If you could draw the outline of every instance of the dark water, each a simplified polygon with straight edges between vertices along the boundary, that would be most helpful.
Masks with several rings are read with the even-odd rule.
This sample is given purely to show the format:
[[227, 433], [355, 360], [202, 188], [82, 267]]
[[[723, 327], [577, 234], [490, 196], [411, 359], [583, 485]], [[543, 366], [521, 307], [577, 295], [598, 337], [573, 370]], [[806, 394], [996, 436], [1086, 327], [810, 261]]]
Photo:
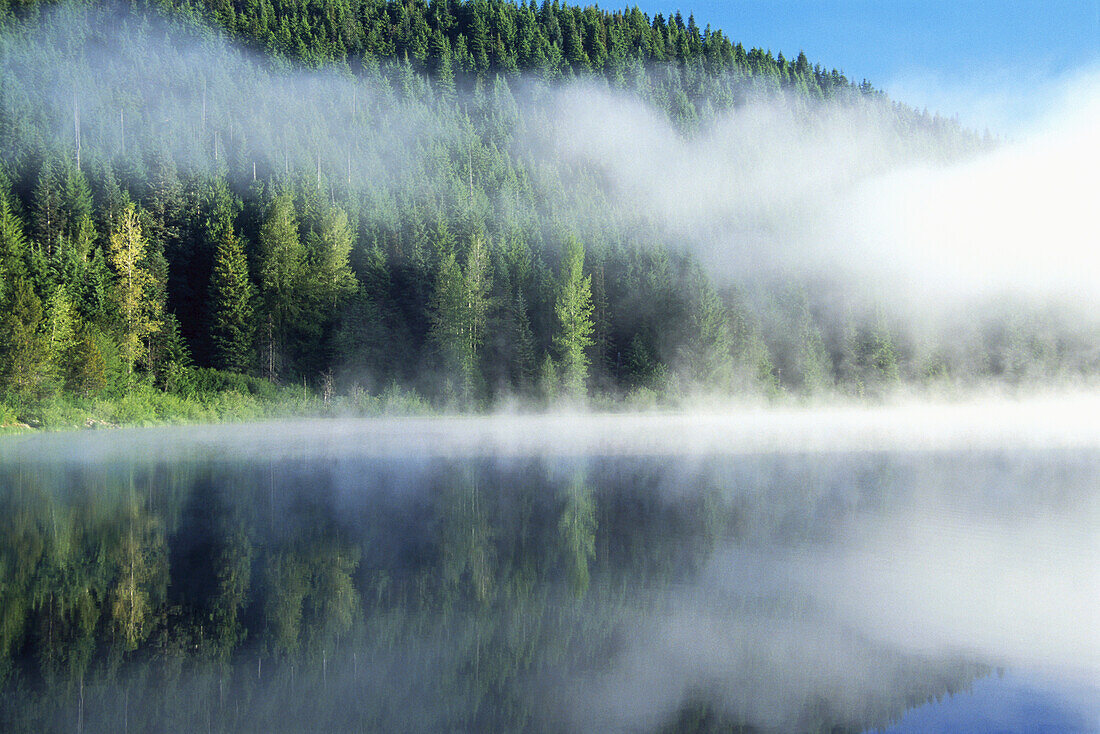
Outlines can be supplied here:
[[534, 422], [518, 441], [478, 441], [465, 424], [444, 421], [137, 431], [11, 439], [0, 446], [0, 725], [3, 731], [506, 731], [1087, 731], [1097, 729], [1097, 557], [1100, 451], [1077, 447], [743, 453], [713, 440], [694, 451], [680, 434], [663, 451], [660, 439], [598, 428], [599, 441], [579, 441]]

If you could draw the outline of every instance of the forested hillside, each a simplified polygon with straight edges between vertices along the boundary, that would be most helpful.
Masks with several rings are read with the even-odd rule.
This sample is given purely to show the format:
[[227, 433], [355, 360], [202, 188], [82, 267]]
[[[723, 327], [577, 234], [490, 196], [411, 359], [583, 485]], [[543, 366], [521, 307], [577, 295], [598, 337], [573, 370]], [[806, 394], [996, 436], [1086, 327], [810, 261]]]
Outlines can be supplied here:
[[[719, 137], [733, 114], [762, 107], [810, 146], [826, 147], [822, 119], [885, 132], [891, 161], [948, 161], [988, 144], [951, 121], [919, 113], [818, 64], [746, 48], [695, 19], [545, 3], [266, 2], [131, 6], [17, 4], [5, 10], [0, 38], [0, 384], [5, 396], [0, 420], [50, 421], [49, 412], [122, 421], [181, 413], [199, 418], [234, 412], [231, 394], [255, 414], [273, 402], [377, 407], [380, 392], [446, 407], [477, 408], [517, 398], [531, 404], [676, 397], [698, 392], [751, 395], [883, 392], [897, 382], [1078, 373], [1095, 368], [1040, 316], [973, 324], [965, 340], [917, 340], [890, 314], [861, 298], [826, 304], [804, 280], [743, 272], [736, 279], [715, 277], [694, 247], [659, 214], [629, 204], [598, 159], [568, 154], [569, 110], [608, 100], [664, 119], [672, 144]], [[630, 146], [629, 128], [616, 144]]]

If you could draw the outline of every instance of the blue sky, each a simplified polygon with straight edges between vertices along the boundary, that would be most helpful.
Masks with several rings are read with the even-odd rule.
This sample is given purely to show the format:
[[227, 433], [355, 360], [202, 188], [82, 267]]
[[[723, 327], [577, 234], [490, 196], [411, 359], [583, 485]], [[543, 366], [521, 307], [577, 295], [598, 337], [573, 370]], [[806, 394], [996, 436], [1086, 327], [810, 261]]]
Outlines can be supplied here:
[[970, 124], [1013, 129], [1038, 113], [1053, 86], [1100, 65], [1100, 0], [1006, 0], [999, 2], [975, 0], [686, 0], [667, 3], [644, 0], [638, 6], [650, 14], [693, 13], [700, 27], [722, 28], [732, 40], [781, 52], [792, 59], [801, 48], [813, 62], [840, 69], [852, 80], [866, 78], [895, 97], [930, 110], [957, 115]]

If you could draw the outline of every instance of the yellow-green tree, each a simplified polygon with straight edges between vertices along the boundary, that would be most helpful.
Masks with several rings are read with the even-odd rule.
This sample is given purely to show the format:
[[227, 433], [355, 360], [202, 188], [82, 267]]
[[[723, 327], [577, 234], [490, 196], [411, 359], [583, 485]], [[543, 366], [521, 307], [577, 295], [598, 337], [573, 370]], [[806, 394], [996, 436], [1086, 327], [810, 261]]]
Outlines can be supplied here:
[[353, 293], [356, 287], [355, 276], [349, 265], [349, 261], [353, 240], [347, 214], [343, 209], [334, 206], [329, 208], [322, 214], [318, 230], [310, 233], [307, 243], [312, 264], [313, 275], [316, 280], [316, 293], [328, 317], [346, 299]]
[[137, 501], [130, 500], [127, 510], [127, 516], [116, 550], [117, 577], [110, 591], [109, 606], [112, 629], [124, 652], [133, 651], [145, 640], [152, 628], [155, 607], [162, 602], [167, 579], [167, 557], [162, 526], [156, 519], [144, 511]]
[[115, 297], [120, 313], [120, 351], [128, 372], [132, 374], [134, 365], [145, 357], [145, 338], [160, 329], [160, 308], [152, 295], [153, 277], [147, 266], [146, 257], [146, 244], [134, 205], [130, 204], [125, 208], [116, 228], [110, 238], [110, 261], [116, 272]]

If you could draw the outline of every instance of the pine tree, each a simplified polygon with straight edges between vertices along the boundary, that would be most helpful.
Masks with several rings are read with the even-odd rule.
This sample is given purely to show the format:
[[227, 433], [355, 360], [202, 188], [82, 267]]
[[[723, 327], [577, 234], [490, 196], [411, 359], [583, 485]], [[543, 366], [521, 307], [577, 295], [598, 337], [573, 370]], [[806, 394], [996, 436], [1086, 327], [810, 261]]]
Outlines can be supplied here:
[[51, 259], [55, 251], [59, 249], [59, 241], [64, 229], [62, 205], [62, 180], [53, 159], [47, 159], [41, 168], [33, 193], [34, 209], [33, 221], [35, 238], [40, 247], [44, 249], [47, 259]]
[[3, 281], [26, 275], [26, 241], [23, 223], [17, 214], [13, 205], [11, 196], [7, 191], [4, 183], [0, 181], [0, 299], [4, 296]]
[[63, 234], [75, 251], [78, 258], [86, 261], [97, 237], [93, 220], [93, 201], [91, 191], [84, 173], [73, 164], [66, 170], [61, 194], [64, 228]]
[[18, 278], [9, 284], [6, 296], [0, 304], [0, 385], [6, 385], [17, 392], [30, 393], [41, 383], [42, 367], [48, 355], [46, 342], [39, 332], [43, 319], [43, 309], [39, 299], [26, 279]]
[[536, 364], [535, 345], [525, 302], [522, 293], [517, 289], [507, 308], [508, 340], [511, 351], [511, 359], [508, 365], [511, 387], [522, 394], [529, 390], [535, 379]]
[[591, 277], [583, 275], [584, 259], [584, 247], [576, 238], [570, 237], [566, 244], [561, 283], [555, 308], [558, 326], [554, 341], [560, 356], [563, 387], [566, 396], [575, 399], [584, 398], [589, 362], [587, 351], [593, 342], [592, 336], [594, 331]]
[[227, 222], [219, 234], [214, 266], [210, 286], [210, 301], [212, 305], [211, 338], [214, 348], [214, 364], [221, 369], [246, 373], [253, 364], [252, 353], [255, 329], [253, 303], [255, 295], [248, 271], [248, 262], [241, 242]]
[[306, 288], [306, 252], [299, 238], [297, 217], [291, 197], [284, 193], [275, 197], [261, 226], [259, 234], [261, 299], [263, 310], [264, 369], [267, 377], [272, 380], [278, 376], [283, 366], [283, 361], [292, 347], [290, 343], [294, 329], [299, 323], [303, 306], [303, 295]]
[[478, 356], [483, 342], [487, 315], [489, 308], [489, 293], [493, 282], [489, 267], [487, 245], [482, 235], [475, 234], [468, 249], [464, 278], [466, 317], [466, 338], [469, 344], [468, 349], [473, 361], [471, 369], [476, 370]]
[[96, 332], [85, 324], [80, 324], [69, 350], [65, 356], [63, 368], [66, 389], [80, 395], [87, 396], [103, 389], [107, 384], [107, 363], [99, 343], [100, 339]]
[[472, 372], [476, 363], [471, 341], [468, 337], [468, 321], [467, 294], [463, 275], [451, 252], [445, 252], [439, 262], [434, 291], [431, 302], [429, 318], [431, 325], [429, 337], [435, 346], [443, 369], [446, 390], [456, 397], [460, 394], [465, 398], [472, 390]]
[[347, 213], [343, 209], [334, 206], [328, 208], [321, 216], [319, 231], [311, 232], [307, 242], [312, 263], [312, 274], [316, 282], [316, 294], [330, 319], [338, 306], [355, 291], [356, 285], [355, 277], [349, 266], [349, 259], [352, 246], [352, 234], [349, 226]]
[[56, 288], [49, 300], [47, 307], [46, 329], [47, 349], [51, 364], [60, 370], [64, 370], [64, 365], [68, 355], [73, 346], [79, 326], [66, 285], [62, 284]]
[[732, 376], [732, 340], [728, 311], [710, 281], [700, 269], [695, 275], [695, 305], [691, 318], [691, 331], [680, 355], [690, 378], [699, 385], [714, 388], [729, 388]]
[[798, 368], [801, 375], [802, 390], [805, 395], [813, 395], [829, 389], [832, 383], [832, 372], [830, 359], [820, 332], [814, 322], [808, 307], [803, 307], [801, 311], [799, 334]]

